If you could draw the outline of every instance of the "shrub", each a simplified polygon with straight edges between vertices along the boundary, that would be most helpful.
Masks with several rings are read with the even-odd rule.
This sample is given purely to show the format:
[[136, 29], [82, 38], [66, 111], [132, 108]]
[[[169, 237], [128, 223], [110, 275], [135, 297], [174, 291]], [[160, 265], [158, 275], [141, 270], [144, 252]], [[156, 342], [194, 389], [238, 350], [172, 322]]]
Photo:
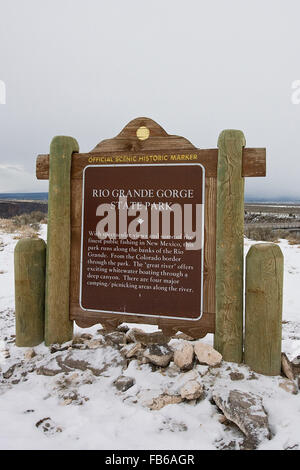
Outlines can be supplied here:
[[15, 238], [22, 238], [25, 236], [32, 237], [37, 236], [37, 232], [39, 231], [41, 223], [47, 223], [47, 215], [40, 211], [34, 211], [27, 214], [27, 213], [15, 216], [9, 219], [0, 219], [0, 229], [7, 233], [13, 233], [18, 232], [18, 236]]
[[255, 227], [257, 228], [247, 228], [245, 231], [245, 236], [250, 239], [260, 241], [264, 241], [277, 242], [280, 237], [278, 235], [277, 231], [274, 231], [269, 228]]
[[47, 219], [46, 214], [40, 211], [34, 211], [28, 214], [26, 213], [19, 215], [15, 216], [11, 219], [13, 223], [14, 223], [16, 227], [20, 227], [25, 225], [29, 225], [33, 226], [35, 223], [36, 227], [38, 224], [38, 230], [40, 222], [41, 223], [46, 223]]
[[245, 236], [250, 239], [258, 241], [266, 241], [278, 243], [279, 239], [284, 239], [288, 240], [290, 245], [296, 244], [300, 244], [300, 234], [294, 233], [287, 230], [273, 230], [269, 228], [258, 227], [254, 228], [248, 227], [245, 231]]

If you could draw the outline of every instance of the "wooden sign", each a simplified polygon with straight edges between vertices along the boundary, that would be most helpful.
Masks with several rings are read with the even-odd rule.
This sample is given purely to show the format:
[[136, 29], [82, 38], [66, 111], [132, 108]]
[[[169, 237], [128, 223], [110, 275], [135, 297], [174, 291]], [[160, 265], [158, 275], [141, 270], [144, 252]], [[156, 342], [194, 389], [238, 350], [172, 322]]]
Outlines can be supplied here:
[[192, 320], [200, 320], [202, 312], [204, 216], [204, 167], [199, 164], [176, 163], [166, 166], [153, 163], [146, 165], [133, 164], [123, 165], [87, 166], [84, 171], [83, 180], [83, 205], [81, 249], [80, 307], [89, 312], [98, 312], [100, 322], [102, 313], [108, 313]]
[[[76, 141], [55, 137], [50, 155], [39, 155], [37, 161], [37, 179], [48, 179], [50, 173], [48, 230], [52, 234], [48, 241], [48, 288], [46, 285], [46, 343], [58, 342], [69, 335], [67, 324], [64, 335], [60, 334], [58, 324], [62, 328], [61, 299], [65, 295], [64, 308], [70, 320], [75, 320], [79, 326], [89, 326], [98, 322], [110, 329], [125, 321], [157, 324], [168, 335], [181, 331], [198, 338], [216, 330], [227, 321], [229, 335], [218, 349], [230, 347], [240, 340], [243, 330], [229, 319], [238, 313], [242, 317], [242, 278], [243, 206], [243, 177], [265, 176], [265, 149], [246, 149], [238, 131], [226, 131], [220, 142], [219, 149], [198, 149], [183, 137], [168, 135], [161, 126], [147, 118], [139, 118], [130, 122], [116, 138], [102, 141], [90, 153], [78, 153]], [[165, 207], [178, 207], [170, 217], [170, 238], [163, 238], [162, 228], [151, 233], [152, 216], [151, 203]], [[184, 222], [191, 210], [193, 214], [191, 240], [186, 240]], [[108, 215], [108, 209], [120, 203], [120, 196], [122, 201], [126, 196], [129, 206], [121, 216], [119, 208]], [[134, 202], [148, 208], [140, 213], [131, 207]], [[56, 164], [59, 155], [64, 164], [64, 177]], [[227, 283], [231, 286], [225, 295], [216, 295]], [[111, 229], [111, 237], [101, 238], [101, 232]], [[70, 237], [61, 228], [62, 220], [69, 229]], [[62, 279], [68, 285], [67, 294], [63, 294]], [[189, 242], [197, 245], [195, 250], [186, 248]], [[70, 170], [66, 165], [66, 155], [70, 155]], [[199, 215], [197, 229], [196, 218], [197, 206]], [[67, 260], [64, 264], [59, 261], [60, 256]], [[161, 209], [160, 218], [167, 214]]]

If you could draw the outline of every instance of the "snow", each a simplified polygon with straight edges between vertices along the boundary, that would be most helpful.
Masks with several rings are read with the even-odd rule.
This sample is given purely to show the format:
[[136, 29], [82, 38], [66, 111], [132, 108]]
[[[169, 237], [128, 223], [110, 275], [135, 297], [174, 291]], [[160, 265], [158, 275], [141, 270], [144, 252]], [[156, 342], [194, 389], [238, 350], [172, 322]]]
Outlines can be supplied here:
[[[127, 369], [122, 371], [118, 351], [110, 346], [93, 350], [73, 351], [72, 359], [87, 360], [95, 367], [107, 366], [103, 374], [96, 376], [89, 370], [77, 370], [66, 374], [62, 373], [52, 376], [37, 375], [36, 369], [43, 366], [56, 371], [56, 357], [65, 358], [71, 350], [50, 354], [49, 348], [42, 344], [34, 348], [36, 355], [33, 359], [25, 360], [24, 355], [28, 348], [17, 348], [14, 343], [14, 298], [13, 253], [17, 241], [16, 234], [0, 233], [0, 367], [2, 374], [16, 363], [16, 368], [10, 380], [0, 378], [0, 449], [210, 449], [223, 448], [233, 443], [237, 450], [242, 440], [242, 435], [236, 429], [225, 426], [219, 422], [220, 413], [211, 401], [212, 389], [220, 389], [226, 395], [232, 388], [260, 395], [269, 417], [272, 439], [263, 441], [258, 449], [277, 449], [300, 448], [300, 394], [293, 395], [279, 387], [282, 377], [268, 377], [253, 373], [247, 366], [223, 362], [221, 367], [213, 369], [200, 365], [186, 374], [202, 383], [206, 394], [205, 398], [197, 403], [187, 402], [166, 406], [158, 411], [151, 411], [146, 404], [162, 393], [176, 394], [188, 376], [180, 375], [173, 363], [165, 370], [153, 371], [149, 364], [140, 364], [135, 360], [131, 361]], [[282, 350], [292, 359], [300, 353], [300, 302], [298, 292], [300, 281], [300, 245], [289, 245], [286, 240], [279, 240], [285, 259]], [[124, 392], [119, 392], [112, 383], [120, 374], [135, 378], [135, 385]], [[75, 334], [89, 333], [101, 341], [101, 327], [96, 325], [88, 329], [75, 328]], [[45, 433], [42, 426], [36, 423], [49, 417], [50, 431]], [[229, 375], [233, 372], [243, 373], [244, 379], [237, 381], [232, 381]], [[254, 242], [245, 238], [245, 254]], [[202, 341], [212, 345], [213, 335], [207, 335]], [[145, 331], [155, 331], [157, 327], [144, 324]], [[174, 348], [182, 340], [174, 339], [168, 344]], [[41, 236], [46, 239], [46, 226], [42, 226]], [[67, 399], [76, 393], [76, 400]], [[140, 324], [130, 326], [141, 328]]]

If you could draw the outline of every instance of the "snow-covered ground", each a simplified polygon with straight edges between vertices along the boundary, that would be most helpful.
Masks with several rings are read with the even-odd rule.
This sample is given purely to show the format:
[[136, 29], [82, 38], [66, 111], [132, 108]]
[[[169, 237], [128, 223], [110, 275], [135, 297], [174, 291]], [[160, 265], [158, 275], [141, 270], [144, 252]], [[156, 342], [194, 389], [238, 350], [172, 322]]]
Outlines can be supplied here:
[[[267, 377], [255, 374], [247, 367], [223, 362], [220, 367], [208, 371], [208, 367], [199, 365], [196, 369], [206, 392], [205, 398], [198, 402], [184, 402], [166, 406], [158, 411], [150, 410], [145, 404], [152, 398], [166, 392], [176, 391], [180, 384], [180, 378], [172, 366], [165, 370], [153, 370], [149, 364], [141, 364], [136, 360], [131, 361], [127, 369], [122, 371], [122, 357], [117, 349], [109, 346], [75, 352], [81, 360], [86, 360], [90, 365], [90, 369], [54, 375], [41, 375], [36, 372], [44, 367], [51, 372], [57, 366], [56, 359], [66, 360], [69, 350], [50, 353], [49, 349], [43, 344], [34, 348], [36, 355], [32, 358], [26, 357], [27, 348], [17, 348], [14, 343], [14, 297], [13, 254], [16, 241], [13, 234], [0, 233], [0, 449], [197, 449], [238, 448], [242, 440], [241, 433], [236, 429], [221, 423], [219, 410], [211, 399], [211, 389], [215, 387], [226, 390], [232, 388], [255, 393], [263, 398], [264, 406], [268, 414], [272, 438], [261, 443], [258, 449], [275, 449], [300, 448], [300, 394], [292, 394], [279, 387], [282, 377]], [[300, 301], [299, 297], [300, 275], [300, 245], [290, 245], [283, 239], [280, 243], [285, 261], [283, 325], [283, 338], [282, 349], [291, 359], [300, 354]], [[117, 391], [112, 382], [121, 374], [135, 378], [135, 385], [124, 392]], [[90, 333], [94, 341], [103, 339], [98, 325], [86, 330], [75, 327], [75, 334]], [[244, 376], [240, 381], [232, 381], [230, 374], [237, 371]], [[245, 253], [254, 242], [245, 239]], [[212, 334], [201, 340], [212, 344]], [[104, 370], [98, 375], [90, 371], [94, 368]], [[42, 226], [41, 237], [46, 237], [46, 227]], [[149, 331], [153, 331], [154, 327], [144, 326]], [[180, 340], [171, 340], [172, 345]], [[3, 376], [12, 367], [11, 372]]]

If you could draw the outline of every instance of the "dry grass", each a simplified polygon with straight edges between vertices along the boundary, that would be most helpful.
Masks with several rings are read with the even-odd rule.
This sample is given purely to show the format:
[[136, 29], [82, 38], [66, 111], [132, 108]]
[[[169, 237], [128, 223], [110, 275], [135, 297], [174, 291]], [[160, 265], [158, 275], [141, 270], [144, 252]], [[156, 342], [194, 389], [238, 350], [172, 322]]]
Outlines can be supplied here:
[[299, 245], [300, 243], [300, 237], [297, 237], [299, 238], [293, 236], [293, 235], [290, 236], [292, 237], [288, 239], [289, 241], [289, 245]]
[[37, 238], [41, 223], [47, 223], [47, 218], [45, 214], [39, 211], [35, 211], [28, 214], [24, 214], [13, 217], [9, 219], [0, 219], [0, 231], [7, 233], [16, 233], [14, 239], [29, 238]]
[[284, 239], [288, 240], [290, 245], [296, 245], [300, 244], [300, 235], [292, 233], [287, 230], [273, 230], [269, 228], [247, 228], [245, 231], [245, 236], [251, 240], [262, 241], [267, 241], [275, 243], [279, 243], [279, 239]]
[[38, 230], [35, 229], [31, 227], [22, 227], [16, 232], [18, 232], [13, 238], [13, 239], [18, 240], [24, 238], [38, 238], [39, 236]]
[[16, 226], [20, 227], [26, 225], [34, 226], [39, 225], [42, 223], [47, 223], [47, 215], [40, 211], [33, 211], [33, 212], [26, 214], [26, 213], [16, 216], [15, 216], [11, 219], [14, 223]]
[[278, 231], [277, 233], [268, 228], [256, 228], [250, 229], [252, 228], [247, 228], [245, 231], [245, 236], [251, 240], [262, 241], [278, 242], [279, 238], [283, 237], [279, 236]]

